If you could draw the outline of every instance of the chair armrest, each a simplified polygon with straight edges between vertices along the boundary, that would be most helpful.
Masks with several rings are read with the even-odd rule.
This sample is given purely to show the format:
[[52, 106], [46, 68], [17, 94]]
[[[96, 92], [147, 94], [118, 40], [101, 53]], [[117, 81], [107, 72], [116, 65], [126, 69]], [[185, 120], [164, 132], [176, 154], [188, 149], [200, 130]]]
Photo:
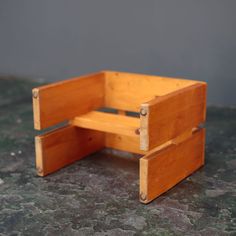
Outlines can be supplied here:
[[140, 144], [140, 149], [147, 151], [170, 140], [175, 138], [185, 131], [193, 128], [204, 122], [206, 117], [206, 93], [207, 83], [197, 83], [195, 84], [163, 96], [158, 97], [148, 102], [141, 105], [141, 113]]

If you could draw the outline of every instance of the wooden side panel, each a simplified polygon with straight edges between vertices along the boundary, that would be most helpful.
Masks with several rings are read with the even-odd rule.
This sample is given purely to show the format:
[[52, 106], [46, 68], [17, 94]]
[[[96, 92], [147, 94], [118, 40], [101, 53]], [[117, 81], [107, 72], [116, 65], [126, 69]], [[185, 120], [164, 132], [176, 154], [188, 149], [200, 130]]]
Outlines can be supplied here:
[[33, 89], [33, 100], [34, 122], [34, 127], [39, 130], [43, 129], [74, 117], [85, 113], [103, 106], [105, 94], [104, 93], [104, 73], [98, 73], [90, 75], [67, 80], [36, 88]]
[[155, 147], [162, 144], [169, 140], [173, 139], [180, 135], [187, 130], [189, 130], [197, 126], [205, 121], [206, 113], [206, 83], [200, 83], [182, 89], [161, 97], [159, 97], [151, 101], [141, 105], [141, 119], [140, 142], [140, 146], [141, 150], [150, 150]]
[[74, 118], [71, 122], [71, 124], [76, 125], [74, 126], [90, 129], [97, 130], [110, 133], [114, 133], [123, 135], [139, 137], [139, 131], [140, 121], [138, 118], [121, 115], [95, 111], [93, 111]]
[[148, 203], [171, 188], [196, 170], [204, 164], [204, 155], [205, 133], [205, 129], [200, 129], [202, 130], [195, 131], [191, 137], [182, 142], [178, 144], [173, 144], [155, 153], [149, 154], [140, 159], [140, 201], [144, 203]]
[[119, 134], [106, 133], [106, 147], [124, 151], [129, 152], [140, 154], [145, 154], [145, 152], [141, 150], [140, 149], [140, 141], [139, 136], [134, 137], [130, 136], [123, 135]]
[[96, 131], [79, 128], [72, 126], [67, 126], [53, 131], [46, 134], [35, 137], [36, 155], [36, 163], [37, 171], [38, 175], [43, 176], [47, 175], [69, 164], [103, 148], [105, 145], [105, 137], [104, 133]]
[[181, 79], [164, 77], [147, 75], [137, 74], [118, 72], [113, 72], [105, 71], [106, 83], [105, 89], [106, 97], [105, 102], [107, 107], [123, 110], [139, 112], [141, 104], [155, 98], [157, 96], [161, 96], [185, 87], [196, 83], [198, 81], [194, 81]]

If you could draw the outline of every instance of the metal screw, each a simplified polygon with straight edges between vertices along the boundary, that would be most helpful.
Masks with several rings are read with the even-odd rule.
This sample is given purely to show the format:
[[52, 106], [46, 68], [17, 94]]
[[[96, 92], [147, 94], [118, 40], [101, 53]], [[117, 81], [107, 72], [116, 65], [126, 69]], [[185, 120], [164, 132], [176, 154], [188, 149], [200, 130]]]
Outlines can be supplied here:
[[38, 96], [38, 91], [35, 91], [34, 89], [33, 94], [33, 98], [37, 98]]
[[146, 193], [145, 195], [142, 191], [140, 194], [140, 200], [142, 201], [146, 201], [147, 197], [146, 199]]
[[140, 113], [142, 116], [146, 116], [147, 114], [147, 110], [143, 108], [141, 108]]
[[42, 174], [43, 172], [42, 168], [38, 167], [37, 168], [37, 172], [38, 174]]

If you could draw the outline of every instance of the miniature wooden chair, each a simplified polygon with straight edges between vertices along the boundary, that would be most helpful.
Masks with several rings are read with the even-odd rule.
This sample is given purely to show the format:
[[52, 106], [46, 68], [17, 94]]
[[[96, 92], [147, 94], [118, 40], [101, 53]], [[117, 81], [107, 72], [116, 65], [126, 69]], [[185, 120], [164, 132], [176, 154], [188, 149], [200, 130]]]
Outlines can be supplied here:
[[[64, 121], [69, 121], [66, 126], [35, 137], [37, 174], [41, 176], [47, 175], [69, 164], [101, 149], [107, 147], [144, 155], [140, 160], [140, 202], [148, 203], [172, 187], [192, 173], [204, 164], [205, 129], [198, 126], [205, 122], [206, 112], [206, 83], [202, 82], [146, 75], [105, 71], [51, 84], [33, 89], [34, 128], [40, 130], [57, 124]], [[104, 107], [116, 109], [118, 114], [106, 113], [97, 110]], [[126, 111], [140, 113], [140, 118], [128, 116]]]

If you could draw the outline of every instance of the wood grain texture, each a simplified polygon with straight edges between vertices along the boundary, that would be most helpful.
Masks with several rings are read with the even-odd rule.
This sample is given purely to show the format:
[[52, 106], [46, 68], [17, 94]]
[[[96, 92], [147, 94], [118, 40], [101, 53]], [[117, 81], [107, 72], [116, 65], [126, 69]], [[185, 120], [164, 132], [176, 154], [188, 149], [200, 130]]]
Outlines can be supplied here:
[[144, 154], [147, 152], [140, 150], [140, 141], [139, 136], [133, 137], [135, 136], [129, 136], [118, 134], [106, 133], [106, 147], [124, 151], [139, 154]]
[[46, 134], [35, 137], [36, 157], [36, 164], [38, 175], [43, 176], [47, 175], [69, 164], [101, 149], [105, 147], [105, 137], [104, 133], [96, 131], [79, 128], [70, 125], [65, 127], [57, 129]]
[[129, 73], [108, 71], [104, 71], [105, 77], [105, 92], [106, 96], [105, 101], [107, 107], [123, 110], [138, 112], [140, 111], [140, 105], [155, 98], [156, 96], [160, 96], [165, 95], [169, 93], [191, 85], [197, 83], [197, 81], [186, 80], [182, 79], [165, 77], [148, 75]]
[[163, 193], [167, 191], [179, 182], [195, 171], [204, 164], [204, 157], [205, 135], [205, 129], [202, 129], [195, 131], [191, 137], [177, 144], [172, 144], [163, 149], [158, 151], [155, 153], [147, 154], [142, 158], [140, 160], [140, 201], [144, 203], [148, 203]]
[[100, 107], [104, 106], [105, 95], [104, 92], [104, 73], [100, 72], [102, 73], [93, 74], [67, 80], [36, 88], [33, 89], [33, 101], [34, 121], [34, 125], [35, 129], [40, 130], [56, 124], [66, 120], [71, 119], [76, 116], [91, 111]]
[[141, 105], [141, 111], [144, 110], [145, 115], [141, 115], [140, 144], [140, 148], [145, 151], [150, 150], [155, 147], [167, 141], [175, 138], [185, 131], [197, 126], [205, 121], [206, 113], [206, 83], [198, 83], [163, 96], [155, 98], [149, 102], [145, 103]]
[[78, 127], [79, 127], [96, 130], [111, 133], [119, 134], [128, 136], [139, 137], [139, 135], [138, 130], [140, 125], [140, 121], [138, 118], [127, 116], [96, 111], [92, 111], [83, 115], [75, 117], [70, 123]]

